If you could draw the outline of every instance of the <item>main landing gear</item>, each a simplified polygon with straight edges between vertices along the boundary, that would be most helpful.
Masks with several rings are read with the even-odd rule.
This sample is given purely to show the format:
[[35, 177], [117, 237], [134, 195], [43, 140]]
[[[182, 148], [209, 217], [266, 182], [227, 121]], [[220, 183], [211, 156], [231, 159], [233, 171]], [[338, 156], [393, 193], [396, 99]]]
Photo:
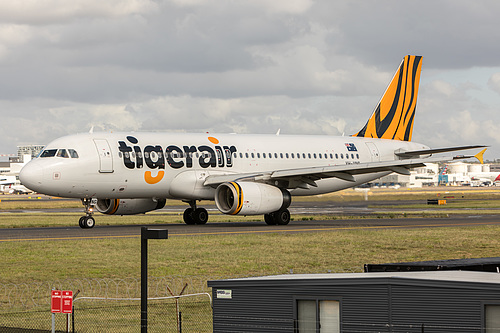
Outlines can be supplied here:
[[287, 225], [290, 221], [290, 213], [288, 209], [281, 209], [281, 210], [267, 214], [264, 215], [264, 219], [267, 225]]
[[[186, 201], [183, 201], [187, 203], [191, 206], [185, 210], [183, 215], [183, 219], [186, 224], [191, 225], [197, 224], [200, 225], [206, 224], [208, 220], [208, 211], [204, 208], [197, 208], [195, 200]], [[285, 225], [289, 224], [291, 218], [289, 210], [285, 208], [268, 214], [265, 214], [264, 217], [266, 224], [271, 225]]]
[[183, 216], [184, 222], [189, 225], [200, 224], [198, 225], [205, 224], [206, 224], [208, 220], [208, 213], [206, 209], [204, 208], [197, 208], [196, 206], [196, 202], [195, 200], [192, 200], [188, 201], [184, 201], [186, 202], [191, 206], [185, 210]]
[[93, 212], [93, 207], [92, 200], [88, 198], [82, 199], [82, 201], [85, 207], [85, 213], [86, 215], [81, 217], [79, 220], [79, 226], [82, 228], [93, 228], [95, 225], [95, 220], [92, 216]]

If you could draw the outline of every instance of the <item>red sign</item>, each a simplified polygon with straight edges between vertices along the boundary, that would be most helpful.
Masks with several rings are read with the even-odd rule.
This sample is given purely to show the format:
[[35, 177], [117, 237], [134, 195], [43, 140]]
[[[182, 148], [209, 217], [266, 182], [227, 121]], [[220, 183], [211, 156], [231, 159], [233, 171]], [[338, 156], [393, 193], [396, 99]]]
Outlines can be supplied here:
[[51, 313], [72, 313], [73, 299], [73, 291], [68, 291], [52, 290], [51, 297]]
[[67, 313], [65, 314], [72, 313], [73, 301], [73, 292], [71, 291], [63, 291], [62, 294], [62, 313]]
[[51, 297], [51, 312], [54, 313], [61, 313], [62, 309], [62, 292], [58, 290], [52, 290]]

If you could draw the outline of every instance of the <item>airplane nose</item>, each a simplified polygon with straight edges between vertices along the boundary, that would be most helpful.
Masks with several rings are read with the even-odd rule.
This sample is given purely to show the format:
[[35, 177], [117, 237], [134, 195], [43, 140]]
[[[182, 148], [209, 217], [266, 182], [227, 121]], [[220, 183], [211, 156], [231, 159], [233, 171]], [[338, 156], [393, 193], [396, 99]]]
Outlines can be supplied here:
[[34, 165], [30, 162], [22, 168], [19, 175], [19, 178], [22, 184], [33, 191], [37, 191], [42, 182], [43, 174], [43, 168], [38, 165]]

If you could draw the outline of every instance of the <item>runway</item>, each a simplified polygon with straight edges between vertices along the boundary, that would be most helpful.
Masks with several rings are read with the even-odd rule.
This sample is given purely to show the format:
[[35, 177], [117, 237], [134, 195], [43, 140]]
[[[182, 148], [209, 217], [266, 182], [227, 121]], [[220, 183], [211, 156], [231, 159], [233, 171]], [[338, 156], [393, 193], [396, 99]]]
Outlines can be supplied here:
[[[254, 234], [279, 233], [324, 232], [338, 232], [350, 230], [396, 229], [409, 228], [448, 227], [461, 227], [487, 225], [500, 225], [500, 215], [460, 215], [447, 218], [419, 218], [369, 219], [365, 218], [341, 220], [299, 221], [291, 221], [289, 225], [283, 226], [270, 226], [262, 222], [241, 222], [209, 223], [205, 225], [163, 224], [146, 225], [145, 227], [156, 229], [167, 229], [170, 237], [189, 237], [217, 235]], [[92, 229], [82, 229], [78, 227], [28, 228], [0, 229], [0, 243], [26, 241], [43, 241], [54, 240], [61, 241], [95, 239], [130, 238], [140, 238], [141, 226], [97, 226]]]

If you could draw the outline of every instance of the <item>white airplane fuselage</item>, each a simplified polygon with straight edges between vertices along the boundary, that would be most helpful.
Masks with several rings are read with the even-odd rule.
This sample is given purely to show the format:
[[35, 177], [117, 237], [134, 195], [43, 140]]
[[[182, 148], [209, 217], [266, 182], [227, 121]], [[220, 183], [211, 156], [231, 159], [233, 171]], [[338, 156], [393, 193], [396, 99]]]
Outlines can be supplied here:
[[[44, 151], [70, 149], [77, 152], [79, 158], [53, 156], [36, 158], [23, 169], [20, 176], [24, 185], [35, 191], [50, 195], [77, 198], [97, 198], [116, 199], [133, 198], [204, 199], [213, 200], [215, 191], [213, 187], [203, 185], [206, 178], [212, 175], [272, 172], [278, 170], [324, 166], [366, 164], [379, 161], [398, 160], [394, 151], [428, 149], [424, 145], [412, 142], [351, 137], [311, 136], [215, 134], [116, 133], [86, 133], [59, 138], [45, 147]], [[355, 182], [336, 178], [320, 179], [315, 187], [290, 189], [291, 195], [315, 195], [344, 189], [373, 180], [390, 173], [385, 171], [354, 176]]]

